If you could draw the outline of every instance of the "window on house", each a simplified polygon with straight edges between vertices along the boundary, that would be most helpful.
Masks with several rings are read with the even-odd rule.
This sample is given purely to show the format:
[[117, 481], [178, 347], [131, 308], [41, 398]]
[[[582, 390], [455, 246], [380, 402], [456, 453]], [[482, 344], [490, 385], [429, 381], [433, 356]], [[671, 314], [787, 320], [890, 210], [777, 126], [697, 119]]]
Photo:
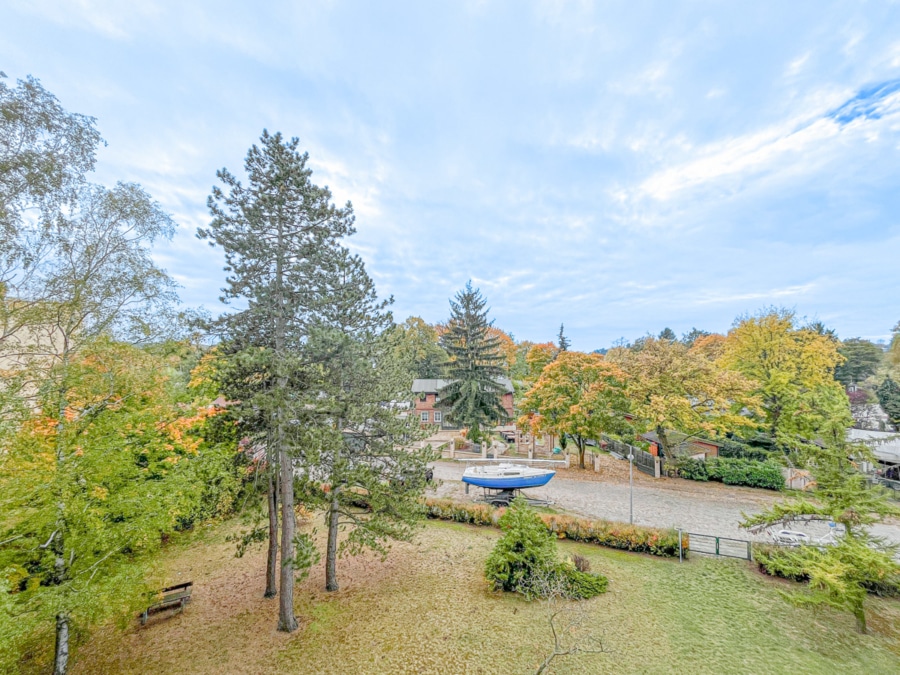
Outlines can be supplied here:
[[440, 411], [434, 411], [434, 422], [437, 423], [441, 423], [442, 421], [442, 412]]
[[426, 422], [426, 424], [429, 420], [429, 412], [427, 411], [422, 411], [420, 415], [421, 419], [422, 422]]

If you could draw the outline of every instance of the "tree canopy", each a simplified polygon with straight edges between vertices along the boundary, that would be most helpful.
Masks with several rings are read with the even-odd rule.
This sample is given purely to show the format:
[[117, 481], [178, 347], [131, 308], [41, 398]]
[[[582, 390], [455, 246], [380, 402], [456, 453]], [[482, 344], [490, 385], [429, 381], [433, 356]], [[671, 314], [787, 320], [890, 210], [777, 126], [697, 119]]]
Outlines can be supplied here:
[[738, 320], [727, 336], [721, 361], [753, 382], [753, 391], [759, 402], [767, 431], [784, 445], [795, 445], [798, 437], [814, 439], [826, 424], [839, 417], [850, 427], [849, 403], [841, 385], [834, 378], [834, 369], [845, 360], [838, 352], [838, 343], [830, 336], [808, 328], [797, 328], [793, 311], [773, 308]]
[[870, 341], [859, 338], [852, 338], [841, 342], [837, 352], [844, 358], [844, 362], [837, 365], [834, 372], [835, 378], [845, 386], [855, 383], [860, 383], [876, 373], [883, 359], [884, 353], [882, 348]]
[[603, 433], [621, 433], [629, 427], [623, 415], [629, 408], [626, 392], [625, 373], [616, 365], [606, 362], [601, 355], [567, 351], [560, 353], [556, 359], [545, 367], [539, 379], [526, 395], [521, 407], [524, 412], [518, 423], [537, 432], [548, 432], [560, 436], [567, 435], [575, 441], [579, 451], [579, 464], [583, 468], [587, 440], [599, 441]]
[[754, 405], [750, 382], [739, 373], [721, 368], [698, 350], [692, 350], [679, 341], [646, 337], [637, 348], [616, 348], [607, 353], [607, 358], [621, 368], [627, 375], [627, 389], [632, 411], [638, 423], [656, 431], [665, 456], [671, 456], [673, 448], [668, 432], [673, 429], [691, 435], [702, 433], [711, 434], [747, 428], [751, 422], [741, 413], [745, 407]]

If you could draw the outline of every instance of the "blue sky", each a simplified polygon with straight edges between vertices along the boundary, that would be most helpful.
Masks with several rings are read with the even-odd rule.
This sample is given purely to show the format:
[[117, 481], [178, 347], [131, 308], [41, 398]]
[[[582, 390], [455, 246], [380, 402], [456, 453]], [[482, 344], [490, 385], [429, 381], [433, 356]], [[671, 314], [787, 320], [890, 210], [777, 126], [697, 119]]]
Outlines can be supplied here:
[[397, 319], [416, 314], [435, 322], [448, 316], [448, 298], [471, 278], [487, 297], [497, 324], [521, 339], [550, 340], [564, 321], [575, 348], [588, 350], [671, 326], [679, 334], [694, 326], [725, 332], [736, 316], [776, 303], [834, 327], [841, 337], [885, 338], [900, 317], [900, 8], [898, 2], [605, 2], [154, 2], [5, 0], [0, 11], [0, 67], [12, 80], [32, 73], [71, 110], [93, 115], [109, 145], [100, 152], [96, 181], [130, 180], [142, 183], [179, 223], [179, 233], [157, 258], [181, 282], [184, 302], [217, 312], [222, 260], [193, 234], [208, 218], [205, 203], [218, 168], [240, 169], [244, 155], [263, 128], [301, 138], [319, 183], [330, 185], [337, 202], [353, 201], [359, 233], [352, 239], [383, 295], [394, 294]]

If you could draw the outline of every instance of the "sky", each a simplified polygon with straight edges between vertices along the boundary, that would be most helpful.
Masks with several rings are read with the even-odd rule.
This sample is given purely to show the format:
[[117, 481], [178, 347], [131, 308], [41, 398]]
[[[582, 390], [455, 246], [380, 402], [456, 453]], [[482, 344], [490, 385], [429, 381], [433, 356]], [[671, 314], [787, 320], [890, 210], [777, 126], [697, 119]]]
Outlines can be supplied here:
[[531, 2], [431, 1], [387, 2], [120, 2], [116, 0], [4, 0], [0, 6], [0, 68], [12, 81], [32, 74], [71, 111], [92, 115], [105, 139], [92, 180], [111, 185], [120, 180], [141, 183], [180, 225], [175, 238], [154, 254], [180, 284], [183, 302], [218, 314], [223, 260], [194, 234], [210, 220], [205, 203], [221, 167], [240, 173], [245, 154], [264, 129], [301, 139], [318, 184], [330, 186], [337, 204], [352, 201], [359, 231], [347, 244], [363, 257], [381, 295], [393, 295], [396, 320], [415, 314], [432, 323], [449, 317], [448, 299], [471, 279], [486, 297], [497, 325], [520, 339], [553, 340], [563, 322], [574, 349], [590, 350], [671, 327], [680, 335], [693, 327], [725, 333], [736, 318], [774, 304], [823, 322], [844, 338], [887, 339], [900, 314], [900, 2]]

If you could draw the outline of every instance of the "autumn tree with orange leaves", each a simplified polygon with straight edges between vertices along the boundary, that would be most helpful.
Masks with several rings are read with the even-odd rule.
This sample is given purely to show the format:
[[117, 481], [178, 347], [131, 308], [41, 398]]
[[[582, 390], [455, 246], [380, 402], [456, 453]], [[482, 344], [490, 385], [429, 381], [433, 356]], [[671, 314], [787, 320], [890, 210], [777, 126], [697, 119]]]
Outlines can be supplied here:
[[578, 449], [580, 467], [585, 468], [585, 452], [588, 439], [599, 441], [602, 433], [621, 433], [629, 428], [624, 416], [629, 406], [625, 388], [625, 373], [617, 366], [604, 360], [603, 355], [566, 351], [560, 353], [554, 361], [546, 366], [537, 382], [527, 394], [522, 405], [523, 414], [519, 419], [518, 424], [535, 432], [548, 432], [558, 436], [566, 435], [574, 441]]

